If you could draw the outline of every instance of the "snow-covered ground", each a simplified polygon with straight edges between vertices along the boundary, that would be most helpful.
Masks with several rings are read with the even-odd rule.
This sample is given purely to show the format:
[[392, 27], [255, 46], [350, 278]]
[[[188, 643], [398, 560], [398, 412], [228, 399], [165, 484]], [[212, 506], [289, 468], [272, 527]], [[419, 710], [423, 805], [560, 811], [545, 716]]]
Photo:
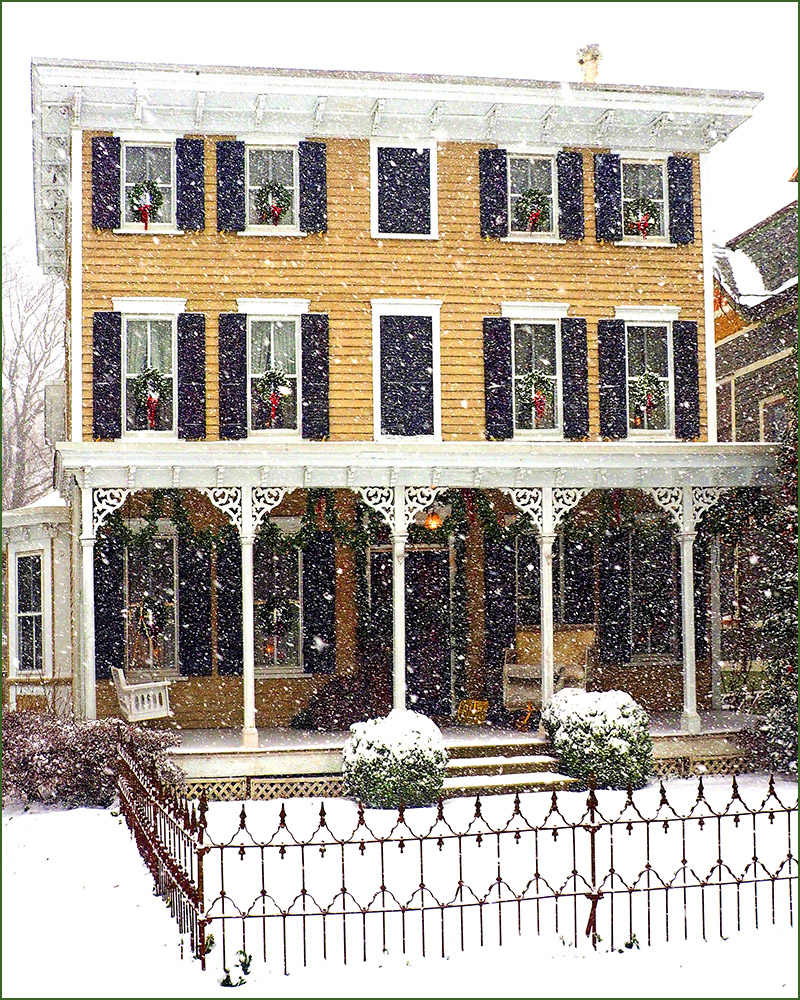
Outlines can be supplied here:
[[[180, 936], [165, 904], [153, 893], [152, 882], [121, 818], [113, 810], [5, 810], [3, 817], [3, 997], [204, 997], [230, 994], [218, 984], [219, 972], [202, 972], [186, 951], [182, 961]], [[677, 942], [620, 953], [569, 947], [552, 937], [508, 938], [501, 950], [491, 945], [479, 951], [448, 950], [448, 958], [410, 958], [394, 953], [367, 963], [318, 963], [287, 976], [268, 972], [255, 961], [241, 995], [296, 997], [461, 997], [558, 996], [562, 997], [679, 996], [734, 997], [797, 997], [797, 935], [790, 927], [771, 927], [766, 912], [763, 929], [722, 940]], [[687, 799], [689, 783], [669, 782], [669, 795]], [[754, 776], [743, 781], [743, 795], [748, 803], [760, 784]], [[792, 802], [795, 788], [782, 782], [777, 791]], [[223, 807], [218, 817], [221, 823], [230, 809]]]

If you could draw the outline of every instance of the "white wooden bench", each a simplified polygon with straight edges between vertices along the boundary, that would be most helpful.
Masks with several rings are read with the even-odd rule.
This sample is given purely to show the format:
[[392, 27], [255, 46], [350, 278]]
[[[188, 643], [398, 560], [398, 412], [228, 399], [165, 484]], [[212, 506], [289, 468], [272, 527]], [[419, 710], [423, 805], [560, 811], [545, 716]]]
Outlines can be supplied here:
[[111, 671], [118, 699], [121, 716], [128, 722], [133, 723], [172, 716], [169, 703], [169, 680], [156, 681], [137, 684], [127, 684], [123, 669], [112, 667]]

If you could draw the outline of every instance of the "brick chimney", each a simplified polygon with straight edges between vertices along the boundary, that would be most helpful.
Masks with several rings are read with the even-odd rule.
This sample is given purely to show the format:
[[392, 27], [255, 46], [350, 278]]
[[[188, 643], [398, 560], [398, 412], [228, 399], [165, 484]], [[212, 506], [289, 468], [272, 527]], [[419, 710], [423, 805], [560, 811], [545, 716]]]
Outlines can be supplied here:
[[577, 53], [578, 63], [582, 70], [584, 83], [596, 83], [598, 74], [599, 64], [602, 57], [598, 44], [593, 43], [580, 48]]

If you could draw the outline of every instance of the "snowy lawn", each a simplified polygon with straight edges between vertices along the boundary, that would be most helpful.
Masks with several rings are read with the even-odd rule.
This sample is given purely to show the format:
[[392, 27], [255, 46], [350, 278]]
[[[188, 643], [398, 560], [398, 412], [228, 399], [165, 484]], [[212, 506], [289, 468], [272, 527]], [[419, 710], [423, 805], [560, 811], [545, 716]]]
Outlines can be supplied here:
[[[165, 904], [153, 894], [152, 883], [122, 820], [111, 811], [81, 809], [70, 811], [47, 810], [3, 813], [3, 995], [9, 997], [195, 997], [228, 995], [230, 991], [218, 985], [219, 970], [203, 973], [187, 952], [182, 962], [180, 936]], [[346, 968], [332, 961], [293, 972], [289, 977], [266, 971], [256, 958], [240, 993], [254, 996], [313, 997], [386, 997], [647, 996], [767, 997], [796, 996], [797, 934], [787, 926], [772, 928], [765, 905], [762, 929], [721, 940], [677, 942], [622, 953], [592, 952], [583, 942], [577, 951], [552, 936], [509, 936], [502, 949], [490, 945], [480, 951], [448, 948], [448, 958], [419, 958], [390, 954], [366, 963], [352, 959]], [[749, 804], [767, 786], [763, 778], [749, 777], [741, 780], [742, 795]], [[228, 819], [236, 815], [235, 803], [213, 806], [214, 826], [230, 831]], [[691, 804], [691, 782], [668, 782], [669, 799]], [[267, 822], [271, 803], [248, 803], [254, 822]], [[490, 812], [507, 813], [508, 798], [484, 799]], [[320, 803], [295, 801], [289, 804], [310, 819]], [[794, 801], [795, 787], [781, 781], [777, 790], [785, 802]], [[538, 811], [537, 795], [524, 796], [523, 810]], [[730, 779], [708, 779], [708, 789], [728, 787]], [[329, 802], [331, 822], [348, 804]], [[583, 796], [571, 793], [567, 798], [578, 802]], [[465, 811], [467, 802], [453, 804]]]

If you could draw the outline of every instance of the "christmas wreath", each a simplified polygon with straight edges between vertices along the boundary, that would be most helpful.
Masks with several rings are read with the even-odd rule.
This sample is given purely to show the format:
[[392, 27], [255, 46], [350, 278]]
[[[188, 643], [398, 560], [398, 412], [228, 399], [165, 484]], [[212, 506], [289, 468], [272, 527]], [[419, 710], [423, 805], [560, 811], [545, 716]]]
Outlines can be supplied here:
[[532, 232], [537, 231], [550, 231], [550, 200], [548, 196], [537, 190], [529, 188], [521, 195], [516, 204], [516, 217], [517, 225]]
[[541, 369], [533, 369], [520, 379], [520, 388], [524, 397], [530, 400], [533, 406], [535, 414], [537, 420], [541, 420], [548, 406], [553, 404], [553, 381]]
[[149, 221], [156, 221], [163, 204], [163, 193], [155, 182], [148, 180], [134, 185], [128, 194], [129, 204], [132, 214], [144, 223], [145, 230], [148, 229]]
[[270, 423], [274, 424], [281, 396], [290, 394], [290, 383], [287, 375], [281, 368], [274, 368], [265, 372], [256, 383], [255, 388], [270, 403], [271, 409]]
[[156, 415], [160, 397], [169, 386], [169, 382], [158, 369], [151, 367], [146, 367], [135, 378], [132, 385], [132, 390], [137, 409], [146, 408], [149, 430], [155, 429]]
[[665, 401], [665, 384], [658, 375], [650, 371], [646, 372], [629, 380], [629, 397], [632, 410], [636, 413], [649, 416]]
[[651, 230], [660, 228], [661, 216], [661, 208], [657, 203], [647, 198], [639, 198], [626, 203], [625, 212], [625, 235], [630, 235], [646, 237]]
[[278, 225], [282, 215], [290, 209], [292, 204], [292, 194], [285, 186], [275, 181], [271, 181], [261, 185], [256, 194], [255, 201], [260, 223], [265, 224], [271, 215], [273, 225]]

